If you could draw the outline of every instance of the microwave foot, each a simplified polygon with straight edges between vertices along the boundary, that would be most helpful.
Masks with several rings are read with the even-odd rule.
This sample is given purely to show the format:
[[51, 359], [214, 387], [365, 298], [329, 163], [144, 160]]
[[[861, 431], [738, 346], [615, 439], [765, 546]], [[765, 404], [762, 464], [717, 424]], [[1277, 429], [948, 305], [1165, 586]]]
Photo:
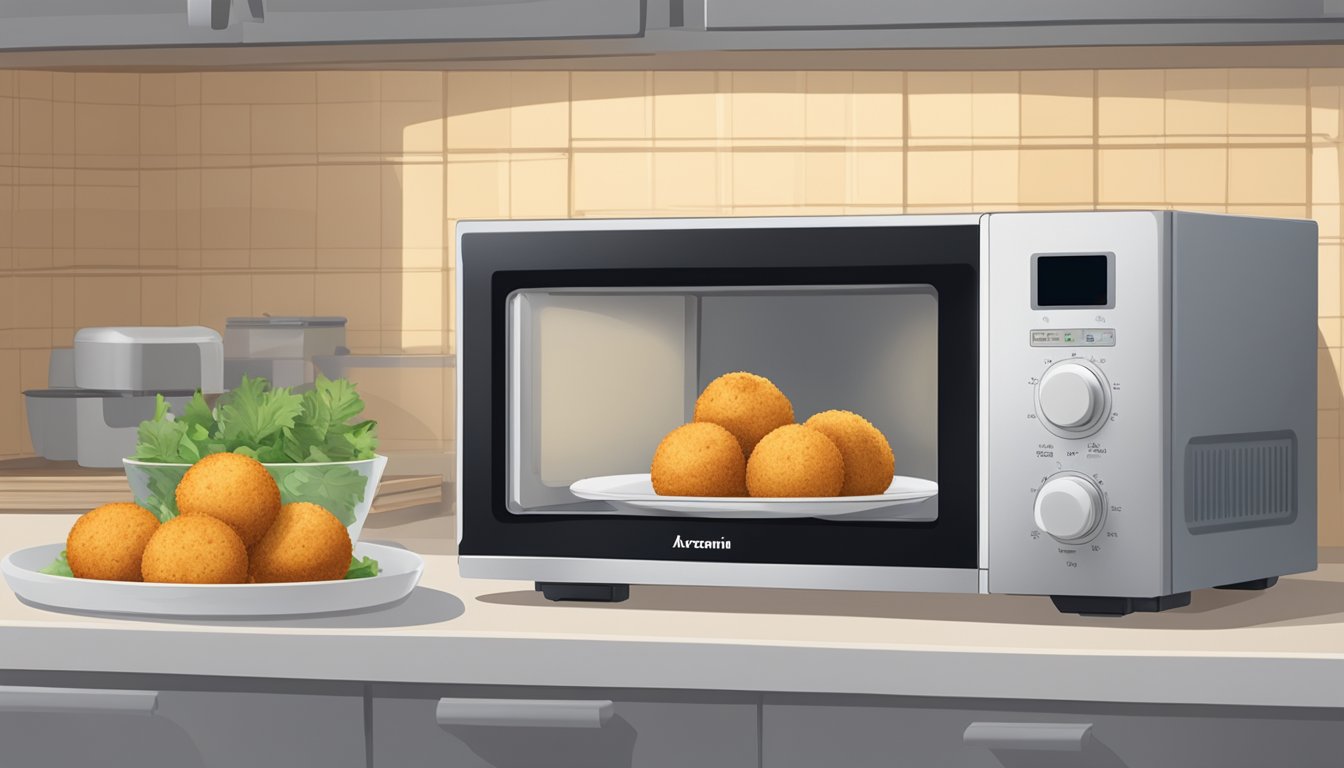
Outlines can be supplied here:
[[547, 599], [553, 601], [621, 602], [629, 598], [629, 584], [572, 583], [554, 582], [535, 582], [535, 588]]
[[1149, 598], [1139, 598], [1100, 596], [1051, 596], [1051, 600], [1061, 613], [1074, 613], [1084, 616], [1108, 616], [1119, 617], [1135, 612], [1154, 612], [1188, 606], [1191, 598], [1189, 591], [1176, 594]]
[[1261, 578], [1237, 583], [1217, 586], [1216, 589], [1233, 590], [1254, 590], [1256, 591], [1268, 589], [1276, 584], [1278, 580], [1277, 576]]

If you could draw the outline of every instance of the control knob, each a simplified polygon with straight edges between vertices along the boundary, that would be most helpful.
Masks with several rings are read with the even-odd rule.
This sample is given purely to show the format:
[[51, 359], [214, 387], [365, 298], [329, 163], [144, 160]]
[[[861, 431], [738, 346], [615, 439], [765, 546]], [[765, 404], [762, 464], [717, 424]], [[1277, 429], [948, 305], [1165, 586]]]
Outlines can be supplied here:
[[1085, 540], [1093, 534], [1100, 525], [1103, 510], [1102, 494], [1091, 478], [1075, 474], [1065, 474], [1051, 477], [1041, 487], [1036, 498], [1034, 510], [1035, 522], [1038, 528], [1063, 542], [1077, 542]]
[[1063, 361], [1050, 367], [1041, 378], [1037, 387], [1037, 404], [1040, 417], [1053, 432], [1068, 437], [1082, 437], [1097, 431], [1110, 409], [1103, 377], [1097, 369], [1080, 361]]

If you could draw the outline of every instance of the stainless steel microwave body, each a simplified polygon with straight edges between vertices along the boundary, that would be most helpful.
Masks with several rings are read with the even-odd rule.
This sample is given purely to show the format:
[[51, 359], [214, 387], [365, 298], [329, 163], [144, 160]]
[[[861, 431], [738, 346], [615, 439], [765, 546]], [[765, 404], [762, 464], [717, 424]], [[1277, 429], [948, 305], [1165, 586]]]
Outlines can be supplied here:
[[[1114, 614], [1187, 605], [1190, 590], [1213, 587], [1266, 588], [1282, 575], [1316, 568], [1317, 232], [1313, 222], [1164, 211], [1109, 211], [900, 216], [462, 222], [457, 230], [458, 428], [457, 510], [460, 569], [468, 577], [532, 580], [551, 599], [622, 599], [632, 583], [1049, 595], [1063, 612]], [[691, 419], [697, 394], [713, 379], [734, 370], [767, 376], [791, 399], [797, 421], [829, 408], [855, 411], [881, 429], [894, 449], [897, 475], [937, 489], [916, 502], [854, 512], [790, 515], [725, 504], [672, 505], [583, 494], [581, 484], [642, 476], [662, 435]]]

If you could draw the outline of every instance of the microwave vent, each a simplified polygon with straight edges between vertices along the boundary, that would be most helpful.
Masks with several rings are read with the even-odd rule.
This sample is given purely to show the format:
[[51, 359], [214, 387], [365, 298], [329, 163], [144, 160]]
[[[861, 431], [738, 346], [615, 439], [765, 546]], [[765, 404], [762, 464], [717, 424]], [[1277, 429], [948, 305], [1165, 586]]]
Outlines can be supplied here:
[[1185, 460], [1185, 520], [1192, 534], [1286, 523], [1295, 519], [1297, 510], [1297, 453], [1295, 436], [1289, 431], [1209, 436], [1192, 439], [1187, 445]]

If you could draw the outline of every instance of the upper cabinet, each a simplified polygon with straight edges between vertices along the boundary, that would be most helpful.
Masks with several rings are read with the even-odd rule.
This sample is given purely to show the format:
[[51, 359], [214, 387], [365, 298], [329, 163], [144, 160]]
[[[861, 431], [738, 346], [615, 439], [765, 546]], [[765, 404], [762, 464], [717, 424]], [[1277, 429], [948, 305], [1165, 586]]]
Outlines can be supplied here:
[[187, 20], [187, 0], [6, 0], [0, 3], [0, 49], [92, 48], [103, 47], [145, 47], [241, 43], [243, 39], [241, 27], [218, 30], [188, 26]]
[[1322, 17], [1324, 0], [1126, 0], [1030, 0], [1008, 3], [997, 0], [912, 0], [895, 4], [870, 0], [831, 0], [825, 4], [808, 0], [709, 0], [707, 7], [708, 26], [718, 29], [785, 28], [847, 28], [924, 25], [990, 25], [1057, 23], [1123, 23], [1130, 22], [1299, 19]]
[[1342, 39], [1340, 26], [1329, 22], [1344, 22], [1344, 0], [1067, 0], [1024, 0], [1015, 3], [998, 0], [910, 0], [904, 3], [863, 0], [705, 0], [704, 21], [707, 30], [792, 32], [830, 30], [852, 34], [881, 32], [892, 47], [964, 47], [1074, 45], [1159, 44], [1321, 41]]
[[[623, 37], [639, 36], [643, 31], [643, 5], [641, 0], [266, 0], [264, 22], [243, 24], [243, 42], [260, 44], [422, 41], [467, 41]], [[235, 5], [247, 0], [234, 0]]]
[[489, 41], [637, 37], [644, 31], [644, 6], [642, 0], [10, 0], [0, 3], [0, 50], [211, 45]]
[[385, 0], [0, 0], [0, 66], [214, 67], [323, 66], [338, 62], [374, 66], [468, 62], [470, 67], [513, 66], [520, 60], [603, 59], [607, 67], [620, 57], [636, 57], [641, 68], [700, 66], [713, 53], [927, 50], [982, 50], [988, 57], [975, 66], [994, 68], [1002, 50], [1072, 48], [1085, 66], [1109, 57], [1106, 49], [1127, 46], [1197, 46], [1344, 43], [1344, 0], [903, 0]]

